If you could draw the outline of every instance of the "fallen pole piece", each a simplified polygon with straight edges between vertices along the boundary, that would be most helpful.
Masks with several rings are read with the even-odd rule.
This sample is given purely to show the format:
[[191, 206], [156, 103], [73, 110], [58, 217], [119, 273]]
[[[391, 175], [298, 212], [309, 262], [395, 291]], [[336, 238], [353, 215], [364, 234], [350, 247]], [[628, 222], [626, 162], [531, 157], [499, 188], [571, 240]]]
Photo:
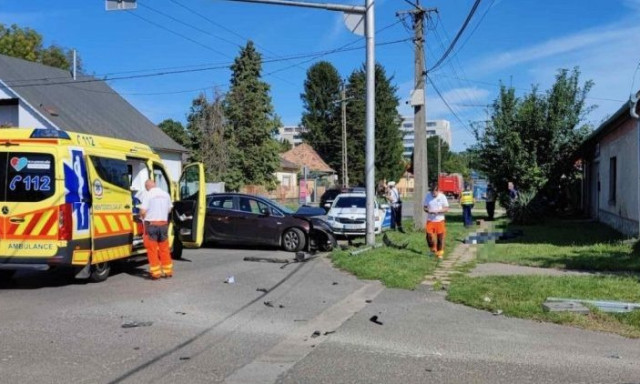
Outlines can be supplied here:
[[600, 311], [614, 313], [620, 313], [631, 312], [635, 310], [640, 310], [640, 303], [633, 303], [613, 301], [586, 300], [582, 299], [575, 299], [559, 298], [549, 297], [545, 300], [548, 302], [576, 302], [590, 305], [594, 306], [600, 310]]
[[280, 263], [290, 263], [289, 259], [276, 258], [262, 257], [258, 257], [248, 256], [243, 259], [244, 261], [257, 262], [261, 262]]

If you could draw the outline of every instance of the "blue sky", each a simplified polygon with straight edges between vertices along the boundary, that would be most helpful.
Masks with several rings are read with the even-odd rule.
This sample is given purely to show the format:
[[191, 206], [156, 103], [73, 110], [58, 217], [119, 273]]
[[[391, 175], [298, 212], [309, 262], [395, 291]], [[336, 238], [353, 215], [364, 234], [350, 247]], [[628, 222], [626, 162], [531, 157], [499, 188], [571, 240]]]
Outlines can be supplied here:
[[[217, 87], [222, 93], [227, 89], [230, 74], [229, 65], [247, 39], [253, 39], [266, 62], [263, 68], [264, 78], [270, 85], [275, 110], [285, 124], [299, 124], [302, 108], [300, 95], [307, 68], [318, 60], [331, 61], [345, 78], [364, 63], [365, 51], [361, 49], [318, 56], [312, 54], [334, 50], [351, 43], [350, 47], [364, 47], [364, 40], [352, 34], [343, 26], [341, 14], [321, 10], [210, 0], [139, 0], [138, 10], [131, 12], [105, 12], [104, 0], [69, 0], [62, 2], [0, 0], [0, 22], [34, 28], [45, 36], [45, 44], [53, 43], [78, 49], [87, 71], [96, 75], [122, 76], [161, 72], [167, 68], [186, 69], [216, 67], [210, 70], [153, 77], [110, 81], [110, 85], [156, 124], [166, 118], [184, 121], [192, 99], [204, 90], [210, 96]], [[474, 142], [468, 125], [486, 119], [486, 105], [494, 101], [500, 81], [514, 86], [521, 96], [535, 83], [545, 90], [552, 84], [558, 68], [580, 67], [583, 80], [590, 79], [596, 83], [587, 102], [598, 106], [587, 119], [596, 125], [619, 108], [632, 90], [640, 89], [640, 76], [635, 72], [640, 60], [637, 39], [640, 34], [640, 0], [483, 0], [450, 59], [439, 69], [431, 73], [431, 78], [455, 113], [451, 113], [429, 84], [427, 88], [427, 119], [446, 119], [451, 121], [453, 132], [453, 149], [459, 151]], [[401, 23], [395, 12], [408, 9], [409, 4], [402, 0], [376, 0], [376, 42], [381, 43], [397, 42], [376, 47], [376, 58], [394, 78], [402, 102], [400, 113], [413, 113], [404, 103], [413, 85], [413, 50], [411, 41], [399, 41], [410, 37], [410, 20]], [[427, 34], [427, 62], [429, 68], [439, 58], [462, 24], [475, 0], [432, 0], [421, 4], [439, 9], [439, 18], [434, 15]], [[364, 0], [332, 0], [341, 4], [363, 4]]]

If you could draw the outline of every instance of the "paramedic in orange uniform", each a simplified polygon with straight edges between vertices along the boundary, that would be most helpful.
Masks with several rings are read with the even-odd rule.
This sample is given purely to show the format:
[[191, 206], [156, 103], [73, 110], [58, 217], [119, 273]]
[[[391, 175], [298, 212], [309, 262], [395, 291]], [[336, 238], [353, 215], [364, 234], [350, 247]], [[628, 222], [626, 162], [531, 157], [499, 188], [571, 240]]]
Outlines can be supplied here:
[[153, 180], [146, 180], [145, 185], [146, 193], [140, 206], [140, 213], [144, 221], [145, 235], [146, 239], [145, 246], [147, 250], [150, 277], [154, 280], [163, 276], [168, 278], [173, 276], [173, 268], [168, 239], [169, 217], [172, 207], [171, 199], [168, 193], [157, 187]]
[[[446, 232], [445, 221], [445, 217], [444, 213], [448, 212], [449, 206], [446, 196], [439, 191], [438, 183], [434, 183], [431, 188], [431, 192], [426, 194], [423, 204], [424, 211], [427, 212], [426, 231], [426, 238], [428, 246], [432, 253], [437, 257], [438, 261], [442, 260], [444, 253], [444, 241]], [[434, 242], [434, 237], [436, 238]]]

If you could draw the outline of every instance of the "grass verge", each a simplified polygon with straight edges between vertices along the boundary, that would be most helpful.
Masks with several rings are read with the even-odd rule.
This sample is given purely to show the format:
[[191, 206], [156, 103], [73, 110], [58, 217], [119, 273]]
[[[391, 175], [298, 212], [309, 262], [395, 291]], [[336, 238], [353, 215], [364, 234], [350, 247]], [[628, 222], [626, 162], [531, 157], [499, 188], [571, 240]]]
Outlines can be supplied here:
[[476, 308], [491, 311], [503, 310], [503, 315], [570, 325], [592, 330], [612, 332], [623, 336], [636, 338], [640, 337], [640, 311], [623, 314], [614, 314], [595, 311], [588, 315], [583, 315], [565, 312], [559, 313], [544, 312], [541, 304], [549, 297], [576, 298], [581, 299], [634, 302], [640, 302], [640, 282], [637, 278], [609, 276], [572, 276], [560, 277], [538, 276], [494, 276], [473, 278], [462, 276], [453, 280], [449, 288], [447, 299], [453, 302], [464, 304]]
[[505, 219], [494, 222], [494, 229], [522, 230], [525, 235], [508, 241], [503, 241], [493, 244], [489, 243], [482, 247], [478, 255], [478, 262], [496, 262], [538, 267], [598, 271], [613, 271], [640, 272], [640, 253], [634, 250], [634, 245], [633, 241], [626, 240], [621, 234], [603, 224], [596, 222], [556, 220], [548, 222], [542, 225], [524, 226], [520, 227], [509, 225]]
[[[360, 254], [352, 257], [348, 251], [336, 250], [330, 255], [335, 266], [351, 273], [360, 279], [379, 280], [387, 287], [409, 289], [413, 289], [422, 282], [425, 276], [435, 270], [436, 262], [433, 258], [428, 256], [424, 232], [423, 230], [411, 230], [412, 223], [407, 220], [404, 224], [407, 233], [403, 234], [396, 232], [387, 232], [390, 239], [397, 244], [407, 242], [408, 246], [404, 249], [398, 249], [387, 247], [377, 248]], [[445, 244], [445, 259], [465, 236], [468, 230], [464, 228], [461, 214], [447, 214], [447, 234]], [[382, 242], [379, 236], [376, 242]]]

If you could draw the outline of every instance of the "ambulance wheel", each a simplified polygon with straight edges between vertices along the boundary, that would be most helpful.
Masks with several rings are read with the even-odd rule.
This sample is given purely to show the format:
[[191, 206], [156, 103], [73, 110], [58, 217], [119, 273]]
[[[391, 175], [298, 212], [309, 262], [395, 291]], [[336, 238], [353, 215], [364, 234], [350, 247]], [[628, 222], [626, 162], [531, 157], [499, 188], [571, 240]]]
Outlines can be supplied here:
[[100, 263], [92, 265], [90, 274], [89, 279], [92, 282], [101, 282], [105, 281], [108, 277], [110, 273], [111, 267], [108, 262], [103, 262], [105, 263]]
[[303, 250], [306, 244], [306, 240], [305, 235], [303, 231], [297, 228], [290, 228], [283, 233], [282, 240], [282, 245], [285, 251], [292, 252]]
[[183, 245], [182, 243], [177, 236], [174, 239], [173, 246], [171, 250], [171, 258], [174, 260], [180, 260], [182, 259], [183, 249]]

